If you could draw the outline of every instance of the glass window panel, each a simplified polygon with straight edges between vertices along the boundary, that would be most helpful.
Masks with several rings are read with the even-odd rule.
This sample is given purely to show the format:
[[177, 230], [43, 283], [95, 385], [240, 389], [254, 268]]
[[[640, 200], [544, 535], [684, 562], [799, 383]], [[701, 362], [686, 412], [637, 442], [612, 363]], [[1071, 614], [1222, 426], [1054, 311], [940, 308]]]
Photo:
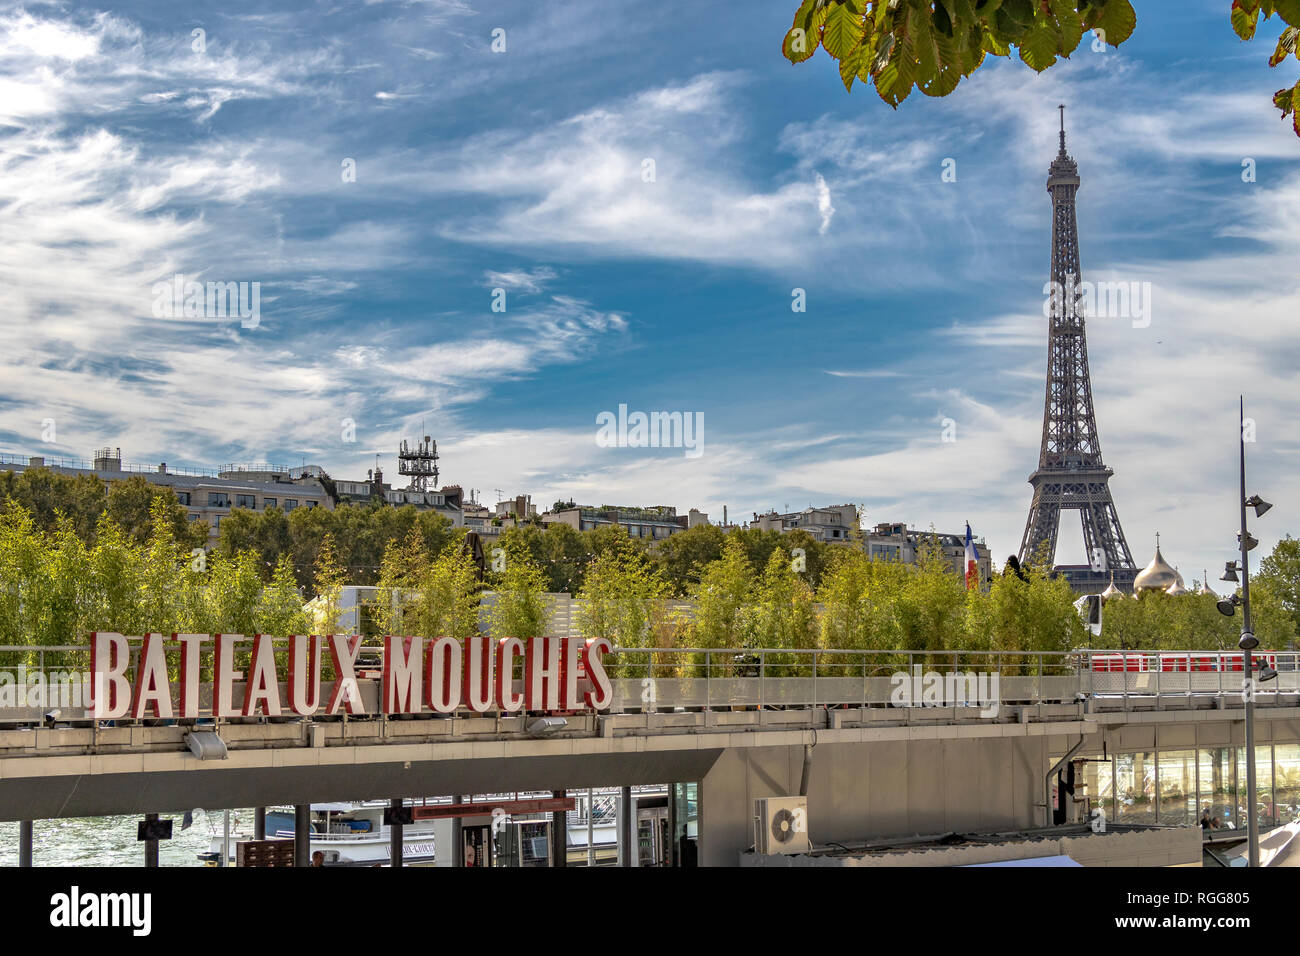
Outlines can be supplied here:
[[[1276, 813], [1273, 797], [1272, 764], [1271, 744], [1256, 744], [1256, 792], [1255, 797], [1260, 829], [1262, 830], [1276, 826]], [[1247, 782], [1245, 760], [1245, 748], [1239, 748], [1238, 753], [1238, 766], [1237, 770], [1239, 790], [1242, 796], [1239, 802], [1239, 827], [1246, 827], [1247, 801]]]
[[686, 837], [693, 839], [697, 838], [698, 822], [698, 783], [687, 783], [674, 785], [673, 792], [677, 807], [676, 812], [677, 838]]
[[1162, 826], [1197, 825], [1196, 804], [1196, 755], [1194, 750], [1180, 751], [1160, 751], [1159, 756], [1159, 788], [1158, 821]]
[[1113, 765], [1111, 760], [1090, 760], [1082, 765], [1083, 796], [1088, 800], [1084, 809], [1083, 819], [1090, 820], [1093, 808], [1101, 809], [1107, 820], [1115, 820]]
[[1235, 748], [1213, 748], [1200, 750], [1198, 767], [1199, 783], [1199, 796], [1202, 815], [1209, 815], [1212, 828], [1237, 829], [1235, 773]]
[[1274, 746], [1275, 774], [1275, 801], [1278, 813], [1278, 823], [1282, 825], [1300, 820], [1300, 744], [1280, 744]]
[[1155, 761], [1153, 752], [1138, 752], [1140, 753], [1116, 755], [1116, 774], [1115, 785], [1117, 800], [1116, 821], [1129, 824], [1156, 824], [1155, 809]]

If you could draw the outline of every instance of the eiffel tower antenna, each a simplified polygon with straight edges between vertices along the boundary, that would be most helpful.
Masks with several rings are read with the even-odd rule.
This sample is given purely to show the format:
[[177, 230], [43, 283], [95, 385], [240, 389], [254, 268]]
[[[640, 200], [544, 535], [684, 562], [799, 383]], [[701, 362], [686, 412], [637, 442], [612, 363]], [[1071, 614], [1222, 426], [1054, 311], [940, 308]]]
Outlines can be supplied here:
[[1052, 290], [1048, 343], [1048, 364], [1041, 450], [1037, 469], [1029, 478], [1034, 494], [1018, 557], [1024, 564], [1046, 543], [1049, 559], [1055, 560], [1061, 510], [1079, 511], [1089, 566], [1054, 566], [1077, 591], [1086, 593], [1103, 590], [1113, 572], [1116, 586], [1129, 591], [1137, 572], [1117, 515], [1108, 482], [1114, 471], [1105, 466], [1101, 455], [1091, 387], [1084, 316], [1078, 307], [1080, 268], [1075, 198], [1080, 182], [1076, 163], [1065, 151], [1064, 105], [1058, 106], [1061, 115], [1060, 152], [1050, 166], [1047, 186], [1053, 209], [1051, 268]]

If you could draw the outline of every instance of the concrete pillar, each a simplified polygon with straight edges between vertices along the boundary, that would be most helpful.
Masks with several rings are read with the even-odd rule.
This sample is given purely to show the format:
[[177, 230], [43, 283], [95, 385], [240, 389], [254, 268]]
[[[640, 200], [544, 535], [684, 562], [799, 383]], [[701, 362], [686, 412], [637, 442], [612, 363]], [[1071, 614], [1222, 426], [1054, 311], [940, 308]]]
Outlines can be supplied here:
[[619, 866], [632, 867], [636, 866], [637, 849], [634, 840], [634, 811], [632, 801], [631, 786], [620, 787], [618, 822]]
[[[403, 849], [404, 829], [403, 825], [395, 820], [390, 826], [390, 866], [400, 868], [403, 864]], [[392, 798], [390, 805], [395, 817], [403, 809], [403, 800], [399, 798]]]
[[[462, 819], [458, 817], [452, 820], [451, 833], [452, 852], [451, 857], [453, 867], [464, 867], [464, 851], [462, 833]], [[460, 804], [468, 801], [468, 796], [458, 795], [453, 798], [455, 803]]]
[[449, 819], [438, 819], [433, 822], [433, 832], [435, 847], [435, 866], [443, 868], [454, 866], [451, 850], [453, 844], [452, 833], [453, 820]]
[[19, 835], [19, 867], [30, 868], [32, 864], [33, 821], [21, 821]]
[[294, 833], [295, 849], [294, 853], [295, 867], [306, 867], [310, 865], [310, 805], [295, 805], [295, 824]]
[[227, 867], [232, 865], [230, 861], [231, 823], [230, 809], [225, 809], [222, 814], [223, 818], [223, 832], [221, 848], [221, 856], [219, 866], [223, 867]]
[[668, 864], [671, 868], [680, 866], [678, 837], [677, 836], [678, 825], [677, 812], [677, 796], [679, 784], [669, 783], [668, 788]]
[[[144, 841], [145, 845], [145, 866], [155, 868], [159, 867], [159, 841], [155, 838], [151, 838]], [[145, 815], [145, 822], [149, 824], [156, 824], [158, 821], [158, 814], [154, 813], [149, 813]]]
[[[567, 812], [562, 810], [552, 812], [551, 840], [552, 854], [552, 866], [557, 867], [567, 867]], [[551, 795], [556, 798], [564, 798], [568, 792], [564, 790], [554, 790]]]
[[260, 841], [266, 839], [266, 810], [263, 806], [255, 808], [254, 829], [254, 839]]

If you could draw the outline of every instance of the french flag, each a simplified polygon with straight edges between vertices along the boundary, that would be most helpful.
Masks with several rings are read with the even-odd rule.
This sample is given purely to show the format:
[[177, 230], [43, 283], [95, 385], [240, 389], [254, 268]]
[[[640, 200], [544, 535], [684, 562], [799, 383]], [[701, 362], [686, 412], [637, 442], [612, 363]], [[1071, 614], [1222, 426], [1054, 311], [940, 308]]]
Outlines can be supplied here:
[[969, 522], [967, 522], [965, 538], [966, 586], [968, 590], [978, 586], [979, 582], [978, 561], [978, 556]]

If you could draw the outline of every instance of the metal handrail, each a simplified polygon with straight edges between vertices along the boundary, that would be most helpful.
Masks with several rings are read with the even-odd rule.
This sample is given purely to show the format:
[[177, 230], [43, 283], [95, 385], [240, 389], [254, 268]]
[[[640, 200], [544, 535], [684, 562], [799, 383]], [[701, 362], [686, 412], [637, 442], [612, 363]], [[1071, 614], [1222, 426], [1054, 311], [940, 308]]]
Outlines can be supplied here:
[[[674, 646], [670, 647], [638, 647], [615, 645], [611, 653], [633, 652], [658, 654], [711, 653], [740, 655], [760, 653], [806, 655], [906, 655], [953, 658], [1011, 656], [1071, 659], [1123, 656], [1133, 658], [1144, 656], [1169, 658], [1184, 657], [1241, 659], [1243, 654], [1240, 650], [1216, 649], [1172, 649], [1168, 650], [1087, 648], [1058, 651], [974, 649], [970, 650], [930, 650], [899, 648], [790, 648]], [[92, 646], [88, 643], [51, 645], [21, 644], [0, 645], [0, 652], [89, 652]], [[1274, 650], [1261, 648], [1253, 653], [1290, 659], [1300, 659], [1300, 650]], [[363, 648], [383, 649], [382, 641], [361, 644]], [[141, 637], [126, 635], [128, 643], [138, 647]], [[274, 643], [287, 645], [289, 638], [269, 637]], [[311, 635], [323, 638], [335, 636], [356, 637], [355, 633], [331, 635]], [[253, 635], [236, 635], [251, 645]]]
[[[606, 669], [615, 683], [614, 712], [684, 709], [777, 708], [811, 710], [845, 706], [879, 707], [891, 705], [885, 683], [901, 688], [898, 678], [943, 677], [945, 686], [965, 695], [983, 674], [998, 699], [984, 702], [963, 696], [946, 702], [946, 706], [1067, 703], [1084, 698], [1117, 698], [1125, 711], [1146, 698], [1232, 695], [1222, 676], [1241, 664], [1242, 654], [1234, 651], [1141, 651], [1080, 649], [1066, 652], [993, 650], [953, 651], [822, 648], [615, 648], [605, 658]], [[0, 673], [6, 654], [18, 656], [18, 667], [48, 675], [46, 686], [58, 689], [60, 677], [87, 678], [88, 645], [25, 646], [0, 644]], [[1300, 651], [1268, 651], [1259, 656], [1275, 665], [1280, 677], [1261, 688], [1265, 700], [1299, 692]], [[357, 668], [361, 683], [377, 681], [383, 644], [363, 642], [360, 653], [369, 659]], [[22, 708], [0, 708], [0, 723], [32, 723], [30, 703]], [[49, 668], [50, 657], [63, 653], [79, 656], [74, 665]], [[275, 655], [288, 653], [288, 639], [271, 639]], [[251, 650], [251, 637], [236, 642], [237, 653]], [[130, 657], [138, 657], [139, 639], [129, 640]], [[203, 664], [200, 680], [211, 671], [211, 663]], [[180, 649], [178, 644], [165, 645], [169, 654]], [[419, 712], [412, 717], [442, 717]], [[64, 720], [89, 720], [69, 714]], [[909, 700], [908, 706], [930, 705]], [[947, 679], [960, 673], [962, 681]]]

